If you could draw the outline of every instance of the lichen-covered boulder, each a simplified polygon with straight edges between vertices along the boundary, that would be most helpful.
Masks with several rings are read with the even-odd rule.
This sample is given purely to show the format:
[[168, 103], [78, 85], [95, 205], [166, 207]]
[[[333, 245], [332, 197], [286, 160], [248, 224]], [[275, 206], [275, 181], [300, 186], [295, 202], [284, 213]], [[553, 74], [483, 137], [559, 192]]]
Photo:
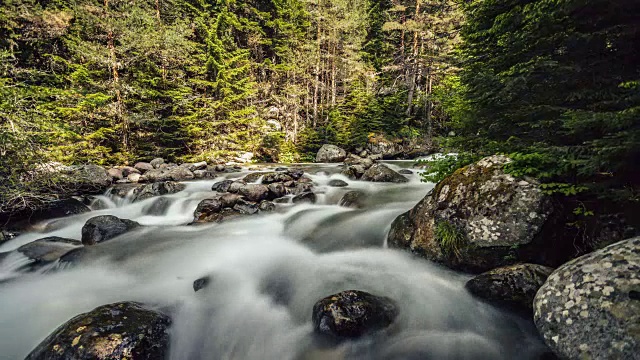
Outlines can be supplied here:
[[503, 167], [512, 160], [502, 156], [491, 156], [456, 171], [436, 185], [434, 189], [412, 209], [396, 218], [392, 224], [388, 237], [389, 247], [407, 249], [419, 255], [452, 268], [473, 272], [482, 272], [495, 268], [520, 262], [537, 262], [529, 258], [536, 251], [524, 251], [526, 247], [536, 246], [538, 243], [534, 241], [551, 212], [550, 200], [544, 194], [534, 180], [519, 179], [504, 172]]
[[373, 295], [364, 291], [348, 290], [321, 299], [313, 306], [312, 321], [315, 332], [338, 340], [351, 338], [355, 338], [381, 330], [392, 324], [398, 314], [398, 310], [392, 299]]
[[408, 179], [383, 164], [375, 163], [365, 171], [360, 180], [378, 182], [384, 182], [401, 183], [408, 182]]
[[150, 163], [154, 168], [158, 168], [161, 165], [165, 163], [165, 160], [162, 158], [156, 158], [152, 160], [151, 159]]
[[640, 236], [621, 241], [568, 262], [553, 272], [537, 293], [534, 303], [534, 321], [545, 341], [557, 354], [568, 359], [640, 359]]
[[89, 219], [84, 225], [81, 230], [82, 236], [82, 244], [87, 245], [92, 245], [109, 240], [142, 225], [134, 221], [126, 219], [121, 219], [112, 215], [101, 215]]
[[185, 186], [186, 185], [170, 181], [165, 181], [161, 182], [158, 182], [135, 188], [133, 194], [133, 201], [140, 201], [151, 198], [157, 196], [171, 194], [184, 190]]
[[553, 268], [535, 264], [530, 264], [526, 263], [502, 267], [494, 269], [476, 276], [467, 282], [465, 286], [467, 290], [476, 296], [485, 300], [530, 313], [533, 313], [533, 301], [537, 291], [542, 286], [549, 275], [553, 270]]
[[341, 162], [346, 159], [347, 154], [345, 150], [337, 146], [329, 144], [324, 144], [319, 150], [316, 156], [316, 162], [321, 163], [330, 163]]
[[132, 302], [122, 302], [98, 307], [89, 312], [76, 316], [58, 328], [38, 345], [25, 359], [30, 360], [64, 360], [68, 359], [83, 360], [104, 360], [121, 359], [144, 360], [162, 360], [168, 352], [169, 338], [168, 328], [171, 322], [169, 317], [157, 311], [146, 309], [140, 304]]

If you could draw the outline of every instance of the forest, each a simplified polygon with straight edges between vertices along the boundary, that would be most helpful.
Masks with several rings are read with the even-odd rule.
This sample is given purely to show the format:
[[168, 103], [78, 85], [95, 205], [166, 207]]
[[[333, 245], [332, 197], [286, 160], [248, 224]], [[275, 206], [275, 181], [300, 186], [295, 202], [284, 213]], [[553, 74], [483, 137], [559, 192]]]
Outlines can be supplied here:
[[288, 162], [309, 161], [323, 143], [332, 143], [351, 150], [383, 138], [405, 144], [434, 147], [460, 153], [459, 157], [435, 163], [431, 181], [487, 154], [504, 153], [515, 159], [511, 172], [541, 179], [549, 192], [573, 195], [587, 191], [618, 200], [637, 202], [640, 143], [640, 55], [636, 46], [640, 39], [640, 5], [637, 1], [573, 0], [268, 0], [100, 0], [6, 0], [0, 10], [0, 146], [3, 187], [20, 186], [26, 169], [43, 162], [119, 164], [162, 157], [175, 161], [225, 159], [246, 151], [254, 153], [258, 161]]

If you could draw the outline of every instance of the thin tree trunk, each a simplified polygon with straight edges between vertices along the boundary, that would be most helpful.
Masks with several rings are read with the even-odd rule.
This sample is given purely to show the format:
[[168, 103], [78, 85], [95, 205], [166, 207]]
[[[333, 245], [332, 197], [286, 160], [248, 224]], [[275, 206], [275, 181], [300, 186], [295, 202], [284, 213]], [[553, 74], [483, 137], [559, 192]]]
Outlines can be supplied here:
[[320, 12], [320, 0], [316, 1], [318, 14], [317, 17], [317, 55], [315, 67], [315, 81], [314, 85], [313, 106], [313, 128], [316, 128], [317, 124], [318, 116], [318, 110], [319, 88], [320, 78], [321, 44], [321, 32], [320, 23], [321, 19]]
[[336, 105], [336, 61], [337, 43], [336, 39], [335, 30], [334, 31], [334, 42], [333, 46], [332, 65], [331, 86], [331, 105], [334, 106]]
[[[412, 63], [409, 67], [409, 73], [407, 77], [408, 83], [408, 93], [406, 115], [410, 116], [412, 111], [412, 107], [416, 84], [416, 75], [418, 71], [418, 30], [414, 31], [413, 47], [412, 56], [413, 56]], [[417, 21], [418, 19], [420, 8], [420, 0], [416, 0], [416, 5], [414, 17], [414, 21]]]
[[[127, 118], [123, 114], [123, 109], [122, 98], [119, 86], [119, 75], [117, 65], [117, 59], [115, 49], [114, 33], [110, 28], [107, 32], [107, 47], [109, 52], [113, 82], [113, 86], [116, 97], [116, 118], [122, 122], [122, 143], [125, 150], [128, 150], [129, 146], [129, 126]], [[104, 0], [105, 13], [109, 13], [109, 0]]]

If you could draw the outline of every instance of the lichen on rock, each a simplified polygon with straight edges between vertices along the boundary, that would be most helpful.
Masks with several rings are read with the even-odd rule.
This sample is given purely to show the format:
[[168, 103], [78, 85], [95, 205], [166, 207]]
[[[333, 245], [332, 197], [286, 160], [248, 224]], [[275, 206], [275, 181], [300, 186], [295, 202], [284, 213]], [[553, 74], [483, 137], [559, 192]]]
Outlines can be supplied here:
[[[531, 244], [551, 212], [550, 201], [539, 188], [539, 184], [533, 180], [516, 178], [503, 170], [504, 165], [512, 161], [504, 156], [490, 156], [468, 166], [459, 169], [436, 185], [432, 191], [412, 209], [395, 220], [388, 237], [389, 246], [407, 249], [426, 258], [443, 264], [452, 268], [475, 272], [480, 272], [526, 260], [518, 258], [518, 247]], [[439, 235], [438, 225], [444, 223], [459, 230], [464, 240], [456, 251], [449, 251]]]
[[569, 359], [640, 359], [640, 289], [640, 237], [635, 237], [617, 243], [570, 261], [554, 271], [537, 293], [534, 302], [534, 321], [546, 343], [558, 354]]

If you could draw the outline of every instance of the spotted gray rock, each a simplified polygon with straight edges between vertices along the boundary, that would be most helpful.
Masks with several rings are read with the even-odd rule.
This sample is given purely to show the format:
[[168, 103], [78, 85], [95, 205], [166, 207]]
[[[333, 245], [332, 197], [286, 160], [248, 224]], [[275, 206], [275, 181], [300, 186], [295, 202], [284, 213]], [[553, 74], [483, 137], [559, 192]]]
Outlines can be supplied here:
[[562, 357], [570, 359], [604, 359], [625, 360], [640, 359], [640, 236], [621, 241], [568, 262], [553, 272], [537, 293], [534, 303], [534, 321], [548, 346]]
[[538, 183], [531, 179], [527, 180], [518, 178], [506, 173], [502, 167], [512, 161], [504, 156], [490, 156], [468, 166], [459, 169], [436, 185], [434, 189], [411, 210], [395, 219], [388, 236], [389, 247], [402, 248], [452, 268], [473, 272], [483, 272], [498, 267], [528, 261], [526, 255], [518, 251], [519, 247], [531, 244], [551, 213], [550, 199], [541, 191]]

